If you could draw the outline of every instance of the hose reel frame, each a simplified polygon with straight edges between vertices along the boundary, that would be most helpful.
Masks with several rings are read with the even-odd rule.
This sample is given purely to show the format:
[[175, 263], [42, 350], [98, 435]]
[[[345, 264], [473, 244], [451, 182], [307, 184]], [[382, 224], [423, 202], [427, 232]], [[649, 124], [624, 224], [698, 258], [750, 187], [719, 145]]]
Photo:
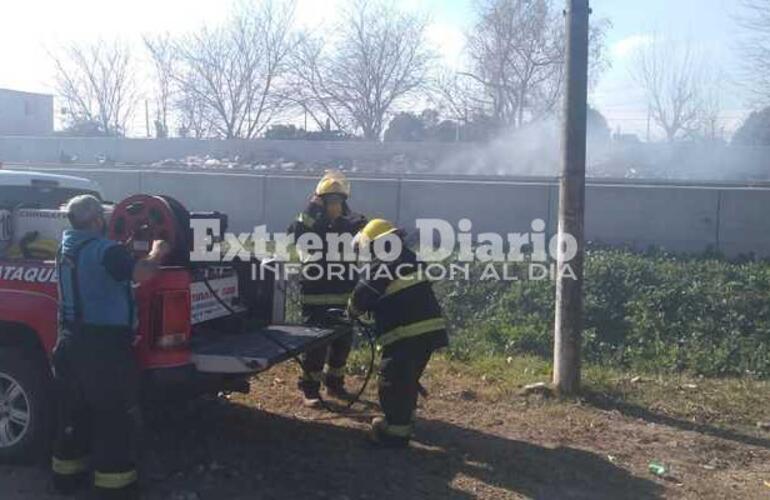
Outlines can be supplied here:
[[169, 196], [139, 194], [130, 196], [116, 205], [108, 226], [109, 238], [127, 245], [136, 258], [147, 257], [153, 240], [166, 240], [172, 249], [164, 264], [185, 266], [189, 264], [190, 247], [192, 242], [190, 232], [190, 213], [181, 203]]

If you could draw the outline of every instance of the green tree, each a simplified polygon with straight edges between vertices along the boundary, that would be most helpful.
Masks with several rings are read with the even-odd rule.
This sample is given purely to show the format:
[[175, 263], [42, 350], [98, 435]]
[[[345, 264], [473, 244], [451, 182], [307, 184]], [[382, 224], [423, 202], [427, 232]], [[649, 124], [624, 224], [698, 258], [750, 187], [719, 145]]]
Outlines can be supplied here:
[[277, 125], [272, 125], [265, 131], [264, 136], [265, 139], [280, 140], [293, 140], [304, 139], [306, 134], [305, 130], [292, 125], [276, 124]]
[[770, 146], [770, 106], [758, 111], [752, 112], [746, 119], [734, 135], [732, 141], [733, 145], [758, 146]]
[[589, 142], [596, 143], [608, 143], [611, 137], [611, 130], [606, 119], [600, 111], [594, 108], [589, 106], [587, 113], [587, 132]]
[[390, 122], [385, 132], [384, 137], [384, 141], [406, 141], [411, 142], [424, 141], [426, 138], [426, 127], [421, 117], [409, 112], [403, 112], [396, 115]]

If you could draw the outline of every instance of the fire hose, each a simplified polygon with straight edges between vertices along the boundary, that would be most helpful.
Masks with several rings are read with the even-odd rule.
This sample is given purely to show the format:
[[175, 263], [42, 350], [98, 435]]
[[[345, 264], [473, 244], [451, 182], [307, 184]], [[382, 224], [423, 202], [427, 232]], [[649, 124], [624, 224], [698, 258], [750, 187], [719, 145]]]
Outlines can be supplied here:
[[[167, 241], [173, 250], [169, 260], [173, 265], [191, 266], [189, 259], [190, 236], [188, 233], [190, 214], [177, 200], [167, 196], [134, 195], [120, 202], [115, 208], [109, 224], [109, 234], [112, 239], [123, 242], [135, 256], [142, 257], [149, 253], [151, 241], [159, 239]], [[372, 377], [376, 355], [376, 345], [375, 336], [371, 326], [358, 319], [344, 319], [341, 314], [334, 316], [330, 314], [328, 319], [341, 325], [357, 327], [358, 332], [363, 334], [369, 346], [370, 356], [364, 382], [358, 391], [342, 409], [347, 410], [360, 400]], [[217, 294], [204, 272], [203, 283], [218, 303], [234, 317], [240, 317], [238, 313]], [[263, 333], [266, 339], [287, 353], [292, 352], [291, 348], [265, 330]], [[309, 372], [299, 355], [291, 355], [292, 359], [299, 365], [305, 375], [309, 377]], [[340, 412], [330, 407], [319, 395], [322, 407], [331, 412]]]
[[[324, 399], [319, 392], [319, 399], [322, 407], [326, 410], [332, 413], [340, 413], [351, 408], [355, 404], [359, 402], [369, 383], [373, 374], [376, 355], [376, 338], [371, 326], [356, 318], [346, 320], [341, 314], [336, 316], [327, 313], [327, 318], [341, 325], [357, 326], [360, 331], [366, 339], [369, 346], [370, 357], [363, 384], [352, 398], [340, 410], [331, 407]], [[203, 279], [203, 283], [217, 302], [229, 312], [237, 317], [237, 313], [218, 295], [204, 274]], [[287, 353], [292, 352], [291, 348], [265, 330], [263, 334], [267, 340], [273, 343]], [[310, 377], [310, 371], [306, 368], [305, 364], [299, 355], [291, 354], [291, 358], [296, 362], [303, 372], [305, 376]], [[343, 313], [344, 311], [337, 309], [333, 309], [327, 312], [333, 311]]]

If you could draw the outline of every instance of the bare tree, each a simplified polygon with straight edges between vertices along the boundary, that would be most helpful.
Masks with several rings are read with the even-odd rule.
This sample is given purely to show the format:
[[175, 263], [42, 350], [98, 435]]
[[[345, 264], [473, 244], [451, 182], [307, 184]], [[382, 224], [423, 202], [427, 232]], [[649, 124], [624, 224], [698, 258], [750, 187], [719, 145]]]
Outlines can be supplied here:
[[154, 97], [156, 110], [156, 137], [167, 136], [169, 131], [169, 117], [171, 110], [173, 93], [174, 55], [173, 41], [168, 33], [160, 35], [145, 35], [142, 40], [150, 56], [153, 68]]
[[701, 92], [699, 111], [699, 116], [697, 124], [697, 132], [695, 138], [711, 142], [724, 140], [724, 120], [722, 114], [722, 99], [721, 84], [724, 80], [724, 74], [719, 71], [712, 73], [704, 70], [701, 83], [702, 87]]
[[437, 76], [436, 80], [433, 85], [434, 94], [433, 99], [435, 107], [440, 110], [441, 114], [446, 117], [461, 123], [467, 123], [473, 114], [474, 109], [478, 109], [474, 105], [473, 92], [468, 90], [468, 86], [464, 86], [456, 74], [450, 71], [445, 71]]
[[98, 41], [92, 44], [82, 45], [73, 43], [58, 53], [51, 53], [55, 68], [55, 77], [57, 93], [64, 101], [63, 109], [67, 120], [71, 126], [90, 124], [97, 128], [96, 132], [107, 135], [121, 135], [126, 133], [129, 120], [137, 100], [137, 95], [130, 52], [128, 45], [119, 41], [110, 42]]
[[770, 103], [770, 0], [741, 0], [741, 8], [738, 14], [738, 22], [748, 31], [749, 35], [741, 45], [744, 58], [744, 65], [746, 76], [746, 81], [750, 90], [762, 104]]
[[705, 80], [705, 68], [703, 62], [693, 51], [689, 43], [683, 44], [662, 40], [657, 34], [650, 42], [637, 50], [631, 73], [634, 80], [646, 91], [652, 119], [665, 132], [667, 140], [671, 142], [686, 135], [690, 135], [697, 130], [703, 117], [704, 107], [703, 87]]
[[427, 47], [425, 36], [426, 19], [397, 10], [392, 3], [385, 0], [353, 0], [348, 6], [341, 24], [325, 38], [306, 35], [293, 65], [294, 74], [293, 99], [322, 129], [332, 125], [341, 130], [363, 133], [364, 137], [371, 140], [379, 140], [387, 118], [398, 105], [425, 88], [433, 55]]
[[553, 94], [543, 102], [537, 102], [532, 93], [548, 94], [544, 90], [558, 85], [546, 85], [551, 81], [561, 79], [564, 46], [559, 37], [561, 30], [549, 1], [541, 0], [532, 3], [525, 0], [489, 0], [479, 5], [480, 20], [468, 38], [469, 54], [474, 67], [463, 75], [478, 81], [486, 90], [491, 102], [491, 114], [498, 122], [518, 126], [523, 125], [525, 109], [536, 106], [547, 110], [555, 105]]
[[170, 125], [172, 120], [177, 123], [176, 133], [182, 137], [204, 138], [215, 135], [211, 125], [215, 122], [210, 109], [204, 105], [202, 100], [190, 93], [181, 93], [176, 79], [179, 75], [180, 70], [176, 42], [168, 33], [157, 35], [144, 35], [143, 41], [152, 63], [153, 71], [153, 87], [156, 109], [156, 135], [161, 136], [170, 132]]
[[339, 130], [346, 131], [356, 129], [356, 122], [346, 113], [347, 109], [338, 102], [338, 96], [333, 86], [331, 64], [324, 51], [326, 42], [320, 37], [315, 37], [308, 33], [304, 33], [292, 63], [292, 74], [291, 85], [287, 94], [287, 98], [300, 107], [306, 116], [310, 117], [320, 130], [329, 131], [333, 128]]
[[227, 138], [253, 138], [263, 130], [275, 115], [285, 109], [287, 103], [277, 90], [287, 69], [287, 57], [296, 44], [291, 31], [294, 9], [294, 2], [277, 3], [271, 0], [266, 0], [257, 5], [241, 4], [234, 16], [222, 27], [204, 28], [173, 42], [173, 52], [178, 62], [171, 75], [179, 94], [178, 103], [182, 105], [189, 121], [186, 125], [201, 131], [209, 128], [217, 135]]
[[470, 78], [464, 73], [458, 74], [454, 71], [446, 70], [438, 74], [433, 84], [433, 92], [437, 107], [441, 110], [443, 115], [460, 123], [467, 124], [476, 117], [486, 113], [487, 100], [484, 93], [485, 89], [476, 79]]
[[[479, 19], [468, 35], [467, 44], [471, 67], [459, 75], [473, 80], [480, 86], [487, 101], [486, 107], [490, 115], [501, 125], [521, 126], [526, 122], [555, 112], [561, 99], [563, 88], [565, 64], [565, 32], [561, 6], [550, 0], [479, 0], [475, 7]], [[594, 81], [608, 64], [603, 55], [605, 32], [610, 22], [600, 18], [591, 28], [591, 74]]]
[[185, 94], [178, 94], [173, 102], [173, 106], [178, 123], [177, 134], [181, 137], [185, 138], [189, 137], [198, 139], [207, 138], [217, 135], [213, 128], [216, 118], [212, 116], [212, 109], [204, 104], [200, 99], [193, 95]]

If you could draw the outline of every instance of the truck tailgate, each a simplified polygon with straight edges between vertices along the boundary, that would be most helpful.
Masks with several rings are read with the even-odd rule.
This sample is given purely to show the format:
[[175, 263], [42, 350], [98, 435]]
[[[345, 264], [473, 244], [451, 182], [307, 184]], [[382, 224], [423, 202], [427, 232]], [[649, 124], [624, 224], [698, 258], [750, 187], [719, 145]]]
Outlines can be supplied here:
[[199, 372], [210, 373], [255, 373], [263, 371], [278, 363], [328, 343], [341, 333], [335, 330], [291, 325], [271, 325], [242, 333], [232, 334], [206, 334], [194, 336], [192, 342], [192, 361]]

